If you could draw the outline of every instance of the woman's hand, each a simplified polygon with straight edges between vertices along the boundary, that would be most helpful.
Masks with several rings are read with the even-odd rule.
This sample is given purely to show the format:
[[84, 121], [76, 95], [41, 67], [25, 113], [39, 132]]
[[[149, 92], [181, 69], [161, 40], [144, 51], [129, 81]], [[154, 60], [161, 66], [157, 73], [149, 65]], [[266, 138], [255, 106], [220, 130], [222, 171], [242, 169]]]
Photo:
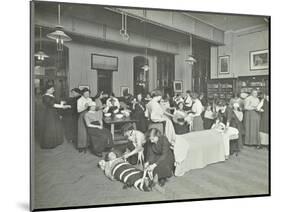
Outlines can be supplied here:
[[149, 164], [147, 161], [144, 165], [144, 169], [148, 168]]
[[154, 169], [157, 165], [155, 163], [150, 165], [149, 164], [148, 169], [149, 171], [153, 171]]

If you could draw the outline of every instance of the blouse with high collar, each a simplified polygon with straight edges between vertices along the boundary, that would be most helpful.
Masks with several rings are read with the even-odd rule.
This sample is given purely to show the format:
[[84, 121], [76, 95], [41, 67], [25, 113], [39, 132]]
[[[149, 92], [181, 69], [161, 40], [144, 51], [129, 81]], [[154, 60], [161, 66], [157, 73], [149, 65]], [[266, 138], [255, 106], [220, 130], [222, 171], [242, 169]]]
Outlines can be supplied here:
[[83, 96], [82, 96], [78, 99], [77, 104], [77, 110], [79, 113], [85, 111], [87, 109], [86, 104], [90, 105], [88, 104], [92, 103], [92, 99], [90, 97], [86, 98]]
[[253, 96], [250, 96], [246, 98], [245, 101], [245, 106], [244, 106], [246, 110], [256, 110], [256, 109], [260, 102], [258, 98]]

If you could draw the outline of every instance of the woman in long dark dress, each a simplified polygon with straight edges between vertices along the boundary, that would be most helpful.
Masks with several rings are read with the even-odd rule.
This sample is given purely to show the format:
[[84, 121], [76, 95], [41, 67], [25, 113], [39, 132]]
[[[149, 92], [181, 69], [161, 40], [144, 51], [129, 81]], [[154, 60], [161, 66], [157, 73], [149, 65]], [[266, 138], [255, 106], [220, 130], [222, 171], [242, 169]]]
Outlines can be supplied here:
[[53, 94], [54, 94], [55, 90], [53, 85], [48, 85], [46, 91], [47, 92], [43, 95], [42, 100], [44, 108], [43, 115], [42, 132], [42, 136], [40, 142], [40, 144], [41, 148], [45, 149], [49, 149], [54, 148], [63, 143], [63, 139], [62, 122], [61, 117], [57, 108], [62, 108], [64, 109], [68, 107], [64, 106], [60, 106], [60, 105], [55, 103], [55, 98]]
[[84, 88], [81, 92], [82, 96], [78, 99], [77, 104], [77, 110], [79, 114], [78, 123], [78, 129], [77, 144], [77, 148], [79, 152], [83, 152], [86, 153], [88, 145], [87, 129], [85, 123], [84, 117], [88, 110], [87, 110], [90, 104], [93, 102], [91, 98], [90, 97], [90, 90], [86, 88]]
[[245, 107], [244, 105], [245, 111], [245, 116], [244, 120], [245, 128], [245, 144], [248, 145], [252, 145], [258, 147], [256, 148], [260, 148], [261, 143], [260, 142], [260, 137], [259, 133], [260, 129], [260, 117], [259, 110], [258, 106], [260, 102], [257, 96], [258, 95], [257, 90], [253, 90], [250, 96], [248, 96], [245, 100]]
[[163, 186], [169, 177], [173, 176], [174, 168], [174, 162], [175, 162], [173, 153], [170, 147], [171, 145], [168, 140], [159, 130], [155, 128], [151, 128], [148, 132], [148, 136], [146, 148], [147, 147], [145, 168], [146, 168], [153, 173], [153, 177], [154, 177], [158, 178], [158, 182], [160, 186]]
[[260, 129], [260, 133], [261, 145], [268, 145], [268, 141], [269, 127], [269, 118], [268, 120], [269, 114], [269, 98], [268, 94], [264, 94], [264, 96], [262, 100], [261, 101], [261, 106], [260, 104], [261, 109], [260, 112], [261, 112]]
[[89, 104], [89, 110], [85, 115], [84, 117], [87, 128], [87, 132], [89, 137], [90, 146], [92, 153], [99, 157], [102, 157], [102, 152], [106, 152], [106, 148], [111, 148], [113, 145], [112, 135], [108, 129], [103, 128], [102, 113], [99, 113], [99, 111], [96, 111], [96, 104], [97, 103], [93, 102]]
[[240, 111], [240, 106], [238, 102], [234, 102], [236, 103], [233, 103], [232, 108], [228, 108], [227, 113], [227, 127], [229, 126], [235, 128], [239, 131], [238, 146], [233, 150], [239, 152], [243, 147], [243, 137], [245, 133], [245, 131], [243, 123], [243, 113], [244, 112]]
[[71, 96], [68, 100], [67, 98], [66, 104], [71, 106], [71, 108], [65, 111], [63, 119], [65, 136], [68, 141], [71, 142], [77, 142], [77, 130], [78, 126], [77, 125], [78, 119], [77, 104], [77, 100], [80, 98], [81, 94], [80, 95], [81, 91], [77, 88], [73, 88], [71, 91]]
[[137, 100], [133, 102], [132, 109], [133, 110], [132, 117], [137, 120], [136, 125], [137, 130], [138, 130], [144, 133], [146, 132], [148, 127], [147, 118], [145, 116], [145, 111], [146, 109], [145, 104], [142, 100], [142, 94], [138, 94], [136, 99]]

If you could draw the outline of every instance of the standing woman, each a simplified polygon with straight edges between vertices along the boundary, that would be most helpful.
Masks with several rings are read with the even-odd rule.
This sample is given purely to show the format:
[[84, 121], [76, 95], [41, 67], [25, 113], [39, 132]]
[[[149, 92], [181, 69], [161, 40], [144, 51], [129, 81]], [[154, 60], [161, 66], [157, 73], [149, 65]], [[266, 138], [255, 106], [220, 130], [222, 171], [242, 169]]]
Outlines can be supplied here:
[[197, 131], [204, 130], [202, 116], [201, 118], [201, 114], [203, 111], [203, 106], [198, 98], [198, 94], [196, 93], [192, 93], [191, 97], [192, 97], [193, 104], [191, 109], [192, 113], [193, 120], [192, 127], [192, 131]]
[[103, 127], [102, 115], [103, 114], [98, 112], [100, 111], [96, 111], [96, 102], [91, 102], [93, 103], [89, 103], [88, 112], [86, 112], [84, 117], [86, 125], [88, 130], [87, 131], [89, 137], [90, 145], [92, 153], [99, 157], [102, 157], [102, 152], [106, 152], [106, 148], [110, 148], [113, 146], [113, 142], [111, 132]]
[[86, 113], [89, 106], [93, 101], [92, 100], [90, 97], [90, 90], [86, 88], [85, 88], [81, 91], [81, 95], [83, 95], [78, 99], [77, 104], [77, 110], [79, 114], [78, 123], [78, 133], [77, 144], [77, 148], [79, 151], [80, 152], [84, 151], [84, 153], [86, 153], [88, 144], [87, 139], [87, 131], [84, 119], [85, 113]]
[[245, 144], [248, 145], [254, 145], [258, 148], [260, 148], [261, 143], [260, 142], [259, 129], [260, 131], [260, 116], [258, 112], [258, 110], [259, 100], [257, 96], [258, 94], [256, 89], [252, 90], [251, 95], [246, 98], [244, 107], [245, 111], [245, 123], [244, 121], [245, 127]]
[[143, 102], [142, 95], [143, 94], [139, 93], [136, 98], [136, 101], [133, 101], [132, 110], [133, 111], [132, 116], [134, 119], [139, 120], [136, 122], [136, 126], [137, 130], [138, 130], [144, 133], [147, 131], [147, 127], [148, 123], [147, 122], [147, 118], [145, 116], [146, 106], [145, 108], [145, 103]]
[[260, 104], [261, 110], [260, 109], [261, 114], [260, 129], [260, 134], [261, 144], [264, 145], [268, 145], [268, 141], [269, 127], [269, 118], [268, 120], [269, 114], [269, 96], [268, 94], [264, 94], [264, 96], [262, 100], [261, 101], [261, 106]]
[[43, 115], [42, 134], [41, 141], [40, 145], [42, 149], [49, 149], [54, 148], [63, 143], [63, 139], [62, 122], [61, 117], [57, 108], [61, 108], [65, 109], [68, 107], [64, 106], [60, 106], [59, 104], [55, 104], [55, 99], [54, 94], [55, 90], [53, 85], [48, 85], [46, 89], [46, 93], [43, 96], [43, 104], [44, 108]]
[[165, 134], [169, 141], [172, 145], [175, 143], [175, 132], [173, 124], [170, 118], [171, 117], [173, 117], [173, 115], [165, 111], [164, 111], [159, 102], [160, 102], [162, 98], [162, 94], [161, 91], [157, 90], [156, 90], [152, 99], [147, 105], [147, 109], [148, 117], [154, 122], [165, 122]]
[[146, 159], [145, 168], [152, 172], [154, 177], [157, 176], [159, 185], [163, 187], [169, 177], [173, 176], [174, 166], [174, 162], [175, 162], [173, 153], [170, 147], [170, 144], [166, 136], [162, 135], [160, 131], [159, 130], [155, 128], [151, 128], [148, 132], [147, 152]]

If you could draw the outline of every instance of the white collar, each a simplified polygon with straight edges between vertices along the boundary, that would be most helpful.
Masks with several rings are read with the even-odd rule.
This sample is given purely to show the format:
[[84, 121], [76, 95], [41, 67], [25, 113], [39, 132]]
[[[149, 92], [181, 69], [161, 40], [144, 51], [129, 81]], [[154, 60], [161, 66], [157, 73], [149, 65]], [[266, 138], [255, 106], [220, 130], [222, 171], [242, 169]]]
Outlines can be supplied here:
[[49, 96], [54, 97], [54, 95], [52, 94], [47, 93], [43, 94]]

